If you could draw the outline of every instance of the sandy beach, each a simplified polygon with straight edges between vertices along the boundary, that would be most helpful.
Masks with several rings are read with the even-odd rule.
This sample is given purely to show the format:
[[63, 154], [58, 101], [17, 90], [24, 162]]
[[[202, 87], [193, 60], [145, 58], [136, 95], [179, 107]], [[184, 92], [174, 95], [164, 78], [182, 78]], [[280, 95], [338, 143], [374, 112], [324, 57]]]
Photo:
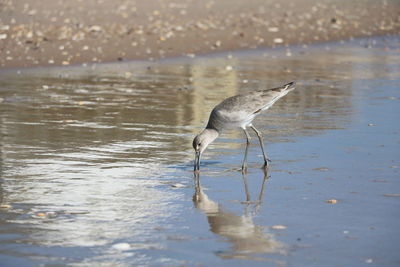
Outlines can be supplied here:
[[293, 1], [251, 0], [247, 1], [233, 0], [205, 1], [183, 0], [179, 1], [163, 0], [132, 1], [118, 0], [78, 0], [60, 1], [44, 0], [40, 1], [26, 0], [17, 1], [3, 0], [0, 4], [0, 68], [76, 64], [87, 62], [108, 62], [140, 59], [147, 60], [178, 56], [194, 56], [211, 52], [304, 44], [372, 35], [395, 34], [400, 32], [400, 1], [345, 1], [339, 0], [331, 1], [301, 0]]

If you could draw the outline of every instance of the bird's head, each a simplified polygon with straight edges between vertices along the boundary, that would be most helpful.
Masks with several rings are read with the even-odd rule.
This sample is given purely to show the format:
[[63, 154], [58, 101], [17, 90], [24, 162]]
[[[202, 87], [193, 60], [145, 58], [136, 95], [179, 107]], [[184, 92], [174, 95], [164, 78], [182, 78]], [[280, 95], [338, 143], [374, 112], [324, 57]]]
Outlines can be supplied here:
[[205, 149], [206, 149], [208, 145], [214, 141], [218, 136], [218, 131], [217, 131], [213, 129], [206, 128], [199, 134], [194, 138], [193, 143], [193, 147], [196, 153], [202, 154]]
[[218, 136], [219, 135], [218, 131], [214, 130], [215, 129], [206, 128], [199, 134], [194, 138], [193, 143], [193, 147], [195, 151], [194, 171], [198, 171], [200, 167], [200, 159], [201, 155], [210, 143], [214, 141]]

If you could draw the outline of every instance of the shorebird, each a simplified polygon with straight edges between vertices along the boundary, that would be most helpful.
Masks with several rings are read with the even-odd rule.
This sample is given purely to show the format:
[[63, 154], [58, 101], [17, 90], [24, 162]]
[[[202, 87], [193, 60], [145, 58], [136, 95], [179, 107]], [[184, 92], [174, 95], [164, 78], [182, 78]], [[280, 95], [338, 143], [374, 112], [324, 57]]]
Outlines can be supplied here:
[[246, 171], [247, 167], [246, 164], [248, 148], [250, 141], [250, 136], [246, 129], [249, 126], [256, 134], [259, 140], [264, 159], [264, 167], [267, 168], [269, 160], [266, 153], [263, 142], [263, 138], [260, 132], [251, 124], [254, 119], [260, 112], [269, 108], [278, 100], [294, 89], [295, 89], [295, 83], [291, 82], [280, 87], [269, 89], [253, 91], [251, 92], [230, 97], [224, 100], [216, 106], [214, 108], [211, 112], [207, 126], [203, 131], [194, 138], [193, 143], [193, 147], [195, 151], [194, 171], [199, 171], [200, 167], [200, 159], [202, 154], [210, 143], [212, 143], [220, 134], [223, 130], [227, 129], [238, 128], [244, 131], [246, 138], [246, 144], [245, 153], [242, 165], [242, 171]]

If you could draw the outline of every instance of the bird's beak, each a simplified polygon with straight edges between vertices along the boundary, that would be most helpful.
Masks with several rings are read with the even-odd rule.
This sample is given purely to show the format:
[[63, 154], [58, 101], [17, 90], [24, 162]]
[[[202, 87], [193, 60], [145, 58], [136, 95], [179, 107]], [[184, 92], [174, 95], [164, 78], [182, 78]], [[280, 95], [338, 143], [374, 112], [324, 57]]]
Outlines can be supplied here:
[[195, 154], [194, 169], [194, 171], [199, 171], [200, 165], [200, 157], [201, 155], [200, 151], [196, 151]]

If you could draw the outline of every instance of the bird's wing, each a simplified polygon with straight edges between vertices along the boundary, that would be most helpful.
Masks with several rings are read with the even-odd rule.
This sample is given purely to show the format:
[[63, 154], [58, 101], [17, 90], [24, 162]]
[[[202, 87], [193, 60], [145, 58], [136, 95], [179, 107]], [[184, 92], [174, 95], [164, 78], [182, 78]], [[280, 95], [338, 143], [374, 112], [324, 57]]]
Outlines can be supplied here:
[[264, 90], [260, 90], [254, 91], [247, 93], [234, 96], [226, 99], [216, 106], [216, 110], [225, 114], [234, 113], [241, 113], [245, 112], [249, 115], [258, 113], [269, 108], [278, 100], [289, 92], [294, 89], [294, 83], [290, 83], [281, 87]]
[[[296, 83], [292, 82], [279, 87], [265, 90], [261, 90], [253, 92], [248, 93], [248, 100], [253, 100], [255, 104], [260, 104], [258, 105], [253, 107], [253, 112], [251, 113], [256, 114], [271, 107], [275, 102], [287, 94], [291, 91], [295, 89], [295, 84]], [[259, 101], [255, 100], [259, 98]]]

